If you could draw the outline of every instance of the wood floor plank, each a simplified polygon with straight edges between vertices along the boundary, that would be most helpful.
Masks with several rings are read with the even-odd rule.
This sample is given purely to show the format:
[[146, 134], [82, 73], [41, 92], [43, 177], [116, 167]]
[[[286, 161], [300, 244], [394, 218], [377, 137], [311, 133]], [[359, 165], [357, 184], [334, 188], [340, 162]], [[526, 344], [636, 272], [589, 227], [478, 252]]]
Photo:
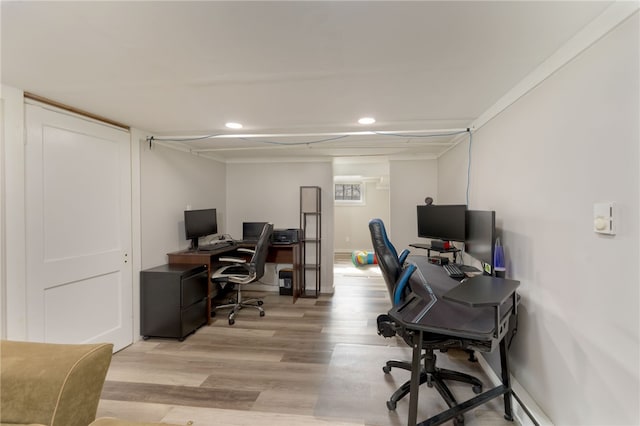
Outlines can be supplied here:
[[169, 414], [173, 407], [172, 405], [151, 403], [138, 401], [124, 401], [101, 399], [98, 408], [99, 417], [113, 417], [132, 421], [145, 422], [160, 422], [165, 416]]
[[199, 386], [205, 381], [208, 375], [203, 373], [192, 373], [184, 371], [175, 371], [159, 368], [158, 364], [152, 365], [141, 365], [137, 364], [128, 366], [117, 365], [109, 369], [107, 376], [107, 381], [117, 382], [121, 381], [124, 382], [166, 384], [189, 386]]
[[240, 413], [235, 410], [182, 407], [177, 406], [171, 409], [169, 413], [162, 419], [164, 422], [178, 424], [191, 424], [195, 426], [200, 426], [204, 425], [209, 426], [221, 425], [230, 426], [364, 426], [364, 423], [355, 421], [351, 422], [332, 418], [324, 418], [320, 417], [281, 412], [277, 413], [261, 411], [254, 412], [250, 411]]
[[162, 385], [143, 383], [136, 383], [107, 381], [102, 391], [102, 399], [126, 401], [136, 401], [197, 407], [221, 408], [249, 410], [259, 395], [260, 392], [228, 389], [223, 390], [214, 388], [183, 386]]
[[251, 411], [266, 412], [273, 412], [277, 413], [282, 410], [278, 407], [286, 406], [290, 407], [288, 411], [291, 414], [297, 414], [313, 416], [318, 397], [317, 390], [311, 389], [274, 389], [261, 392]]

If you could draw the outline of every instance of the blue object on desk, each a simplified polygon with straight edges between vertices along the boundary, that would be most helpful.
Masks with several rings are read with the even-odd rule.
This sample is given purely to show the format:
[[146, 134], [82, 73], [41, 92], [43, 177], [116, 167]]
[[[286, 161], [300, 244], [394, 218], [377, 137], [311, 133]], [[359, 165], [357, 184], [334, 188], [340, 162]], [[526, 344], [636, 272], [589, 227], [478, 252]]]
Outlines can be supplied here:
[[503, 247], [500, 242], [500, 238], [497, 238], [495, 243], [494, 254], [494, 270], [497, 276], [504, 275], [506, 268], [504, 252]]

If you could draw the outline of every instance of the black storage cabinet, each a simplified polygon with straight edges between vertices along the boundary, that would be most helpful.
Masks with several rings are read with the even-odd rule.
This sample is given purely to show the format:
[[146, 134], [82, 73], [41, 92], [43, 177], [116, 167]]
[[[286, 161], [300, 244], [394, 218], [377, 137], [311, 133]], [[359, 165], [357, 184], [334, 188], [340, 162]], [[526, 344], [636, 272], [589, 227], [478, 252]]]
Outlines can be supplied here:
[[207, 311], [208, 273], [205, 265], [200, 266], [176, 264], [168, 264], [141, 271], [140, 287], [141, 319], [141, 334], [145, 340], [150, 337], [161, 337], [178, 338], [181, 342], [188, 335], [207, 322]]

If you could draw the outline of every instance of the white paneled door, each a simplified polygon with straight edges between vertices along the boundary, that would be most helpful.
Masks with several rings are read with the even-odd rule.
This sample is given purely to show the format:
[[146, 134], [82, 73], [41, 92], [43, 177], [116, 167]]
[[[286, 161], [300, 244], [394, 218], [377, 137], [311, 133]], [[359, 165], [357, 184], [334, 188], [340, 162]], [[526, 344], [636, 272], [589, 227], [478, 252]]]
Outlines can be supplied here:
[[27, 334], [30, 341], [66, 343], [113, 342], [117, 351], [133, 341], [131, 242], [131, 192], [130, 137], [128, 132], [29, 103], [26, 107], [27, 142], [26, 147], [27, 295]]

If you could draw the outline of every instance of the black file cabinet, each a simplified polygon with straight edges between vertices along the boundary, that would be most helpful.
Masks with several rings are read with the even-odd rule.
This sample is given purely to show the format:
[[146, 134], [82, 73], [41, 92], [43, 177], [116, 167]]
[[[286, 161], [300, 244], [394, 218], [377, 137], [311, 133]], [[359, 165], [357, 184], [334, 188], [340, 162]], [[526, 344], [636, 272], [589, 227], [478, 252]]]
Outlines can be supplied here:
[[181, 342], [188, 335], [207, 322], [207, 311], [208, 273], [205, 265], [200, 266], [176, 264], [168, 264], [141, 271], [140, 287], [141, 319], [141, 334], [145, 340], [150, 337], [163, 337], [178, 338]]

